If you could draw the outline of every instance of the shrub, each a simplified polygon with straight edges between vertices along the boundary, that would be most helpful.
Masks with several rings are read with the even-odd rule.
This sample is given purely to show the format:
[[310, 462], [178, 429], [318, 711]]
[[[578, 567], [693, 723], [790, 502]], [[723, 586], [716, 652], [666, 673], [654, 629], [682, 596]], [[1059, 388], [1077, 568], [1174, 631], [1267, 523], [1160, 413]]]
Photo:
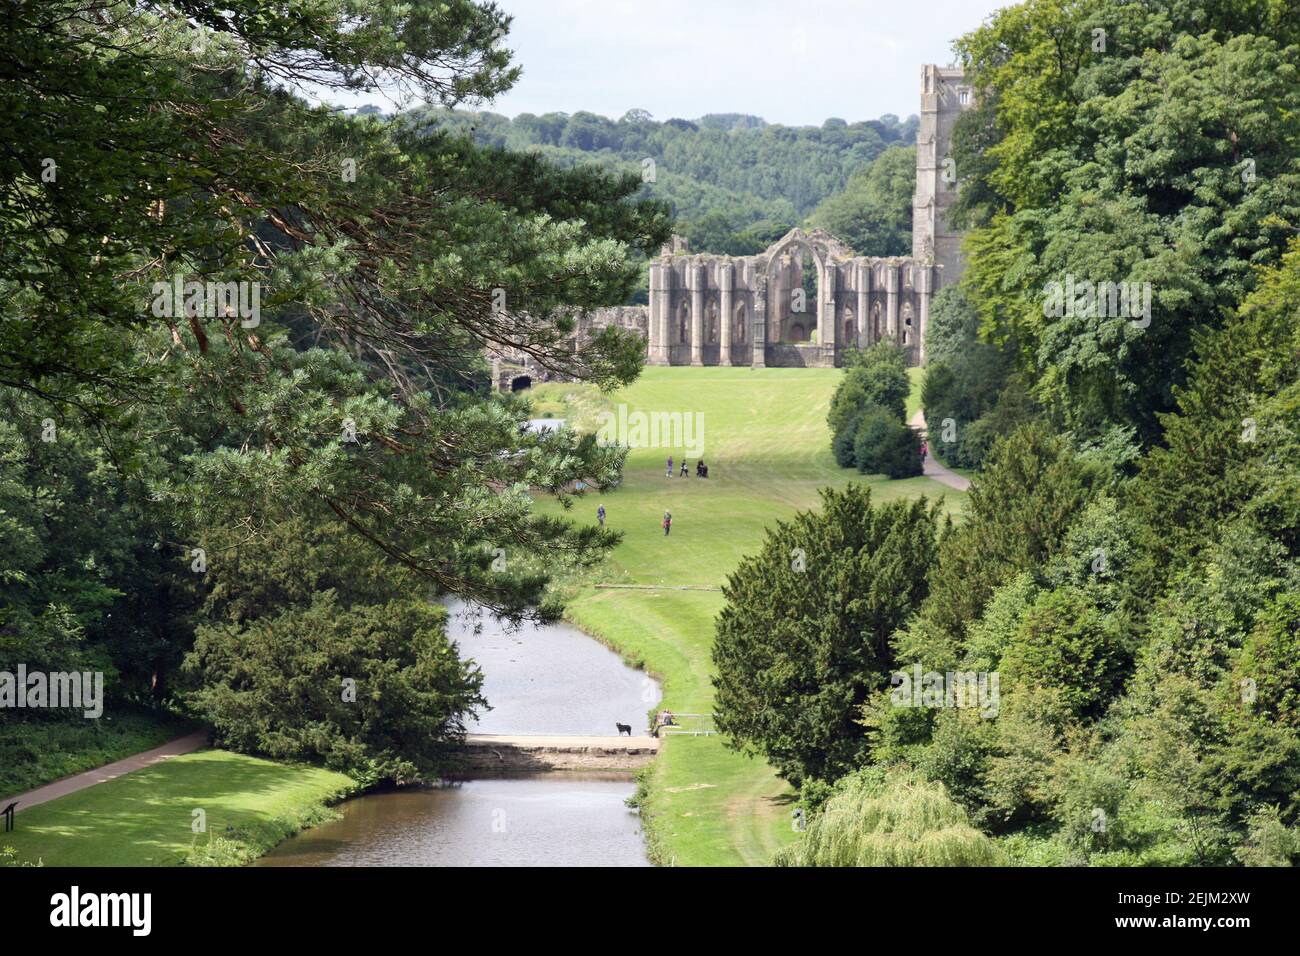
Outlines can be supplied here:
[[950, 798], [942, 785], [924, 780], [912, 772], [889, 777], [882, 786], [869, 777], [855, 776], [845, 779], [800, 840], [776, 854], [777, 866], [997, 866], [1006, 861], [994, 842], [972, 826], [964, 811]]
[[854, 440], [854, 457], [858, 471], [868, 474], [883, 474], [892, 479], [917, 476], [922, 472], [919, 434], [882, 408], [872, 407], [862, 414]]
[[853, 460], [860, 473], [867, 474], [881, 473], [877, 454], [895, 422], [894, 417], [885, 409], [875, 404], [863, 409], [855, 419], [856, 427], [853, 439]]
[[910, 386], [904, 352], [898, 347], [889, 343], [880, 343], [869, 348], [851, 355], [842, 380], [832, 398], [828, 421], [832, 435], [838, 434], [847, 422], [868, 406], [875, 405], [887, 409], [899, 420], [903, 419]]
[[917, 431], [902, 423], [895, 423], [876, 451], [878, 471], [892, 479], [896, 479], [919, 476], [923, 471], [923, 464], [920, 455], [921, 438]]
[[240, 623], [202, 623], [186, 668], [203, 682], [190, 696], [195, 710], [214, 725], [216, 740], [236, 750], [282, 759], [315, 759], [370, 783], [385, 779], [403, 780], [437, 771], [448, 742], [463, 732], [462, 714], [481, 705], [481, 675], [473, 665], [461, 661], [443, 629], [445, 611], [422, 600], [395, 600], [381, 604], [342, 606], [332, 590], [315, 594], [310, 604]]
[[832, 444], [832, 452], [837, 464], [841, 467], [852, 467], [856, 466], [855, 442], [858, 429], [864, 412], [860, 411], [846, 419], [839, 429], [834, 433]]

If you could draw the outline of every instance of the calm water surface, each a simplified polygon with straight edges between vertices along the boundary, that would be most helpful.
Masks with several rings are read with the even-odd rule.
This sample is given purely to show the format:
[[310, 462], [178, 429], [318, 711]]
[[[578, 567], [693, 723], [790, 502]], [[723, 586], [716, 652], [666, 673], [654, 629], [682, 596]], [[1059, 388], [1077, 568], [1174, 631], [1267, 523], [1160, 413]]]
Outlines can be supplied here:
[[[638, 814], [623, 803], [636, 789], [629, 776], [557, 773], [472, 780], [429, 788], [379, 793], [350, 800], [341, 807], [342, 818], [291, 838], [258, 862], [258, 866], [648, 866]], [[448, 629], [464, 657], [477, 661], [485, 676], [484, 692], [493, 708], [468, 725], [470, 732], [510, 734], [614, 734], [614, 722], [628, 723], [643, 733], [647, 712], [660, 700], [659, 686], [644, 674], [626, 666], [615, 653], [569, 625], [525, 626], [512, 632], [474, 607], [453, 601]]]

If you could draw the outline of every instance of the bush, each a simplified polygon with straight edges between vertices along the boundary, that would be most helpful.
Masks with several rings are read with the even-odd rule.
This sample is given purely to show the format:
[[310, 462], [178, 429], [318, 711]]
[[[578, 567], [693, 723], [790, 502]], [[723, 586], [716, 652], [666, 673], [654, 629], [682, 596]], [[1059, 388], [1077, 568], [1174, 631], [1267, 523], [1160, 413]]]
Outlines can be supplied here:
[[833, 455], [838, 466], [847, 468], [856, 466], [855, 445], [856, 436], [864, 412], [859, 411], [857, 414], [846, 419], [838, 430], [833, 433], [832, 448]]
[[882, 786], [869, 776], [854, 776], [845, 779], [800, 840], [779, 852], [774, 861], [777, 866], [998, 866], [1006, 862], [995, 843], [972, 826], [964, 811], [950, 798], [942, 785], [926, 781], [911, 772], [888, 778]]
[[878, 471], [893, 479], [920, 476], [924, 470], [920, 454], [921, 437], [917, 431], [902, 423], [896, 423], [876, 451]]
[[395, 600], [380, 604], [341, 605], [332, 590], [315, 594], [309, 604], [240, 623], [206, 623], [199, 626], [195, 647], [185, 665], [203, 684], [189, 697], [195, 710], [214, 725], [216, 739], [234, 750], [282, 759], [315, 759], [368, 783], [425, 776], [438, 771], [447, 743], [463, 732], [462, 714], [481, 705], [481, 675], [473, 665], [461, 661], [444, 631], [444, 610], [423, 600]]
[[913, 477], [922, 473], [919, 433], [880, 408], [866, 410], [860, 420], [854, 442], [854, 457], [858, 470], [863, 473], [883, 474], [892, 479]]
[[886, 410], [873, 404], [862, 410], [854, 420], [856, 427], [852, 442], [853, 452], [853, 462], [860, 473], [867, 474], [883, 473], [879, 463], [878, 453], [896, 422], [895, 418]]
[[880, 343], [865, 350], [851, 353], [848, 358], [844, 377], [832, 398], [828, 419], [832, 435], [838, 434], [847, 422], [869, 406], [875, 405], [887, 409], [900, 421], [904, 418], [907, 397], [910, 392], [910, 380], [907, 373], [905, 354], [899, 347], [889, 343]]

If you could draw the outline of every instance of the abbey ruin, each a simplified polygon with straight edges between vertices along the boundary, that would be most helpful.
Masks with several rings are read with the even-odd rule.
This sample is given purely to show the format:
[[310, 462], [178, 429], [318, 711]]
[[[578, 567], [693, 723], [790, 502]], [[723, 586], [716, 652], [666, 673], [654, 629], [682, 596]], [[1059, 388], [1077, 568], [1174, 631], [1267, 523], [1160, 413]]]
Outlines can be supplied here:
[[794, 229], [761, 254], [740, 257], [690, 253], [679, 244], [667, 249], [649, 266], [648, 363], [658, 365], [728, 365], [792, 367], [838, 366], [843, 348], [893, 341], [905, 349], [910, 364], [922, 364], [931, 298], [938, 287], [957, 281], [961, 268], [958, 234], [948, 225], [946, 213], [955, 196], [956, 178], [948, 154], [954, 120], [973, 100], [960, 69], [928, 65], [923, 69], [920, 120], [917, 143], [917, 181], [913, 204], [913, 247], [911, 257], [878, 258], [857, 256], [839, 239], [821, 230]]
[[[647, 338], [647, 362], [652, 365], [830, 367], [842, 365], [842, 350], [891, 340], [903, 348], [913, 366], [926, 362], [924, 343], [933, 293], [961, 275], [960, 234], [948, 223], [948, 209], [956, 198], [956, 174], [949, 153], [953, 126], [959, 114], [973, 103], [973, 94], [960, 68], [923, 67], [910, 257], [859, 257], [840, 239], [822, 230], [793, 229], [764, 252], [747, 257], [690, 252], [683, 240], [675, 238], [649, 266], [649, 304], [590, 311], [579, 318], [579, 335], [613, 324], [637, 331]], [[496, 363], [498, 386], [509, 389], [532, 383], [531, 376]]]

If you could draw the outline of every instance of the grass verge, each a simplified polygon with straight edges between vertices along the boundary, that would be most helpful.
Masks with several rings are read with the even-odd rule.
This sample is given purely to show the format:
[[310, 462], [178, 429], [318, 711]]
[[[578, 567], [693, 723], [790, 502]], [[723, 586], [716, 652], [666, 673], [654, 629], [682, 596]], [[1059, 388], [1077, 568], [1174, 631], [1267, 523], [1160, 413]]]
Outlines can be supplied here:
[[[318, 767], [280, 763], [218, 750], [203, 750], [179, 756], [18, 813], [15, 831], [0, 835], [0, 844], [14, 848], [18, 861], [54, 866], [130, 866], [241, 865], [251, 861], [301, 829], [333, 818], [329, 806], [354, 791], [355, 783], [345, 775]], [[199, 819], [204, 824], [204, 832], [193, 832]]]
[[120, 712], [93, 720], [8, 720], [0, 725], [0, 799], [31, 790], [58, 779], [101, 766], [158, 746], [194, 730], [197, 724], [165, 713], [148, 711]]

